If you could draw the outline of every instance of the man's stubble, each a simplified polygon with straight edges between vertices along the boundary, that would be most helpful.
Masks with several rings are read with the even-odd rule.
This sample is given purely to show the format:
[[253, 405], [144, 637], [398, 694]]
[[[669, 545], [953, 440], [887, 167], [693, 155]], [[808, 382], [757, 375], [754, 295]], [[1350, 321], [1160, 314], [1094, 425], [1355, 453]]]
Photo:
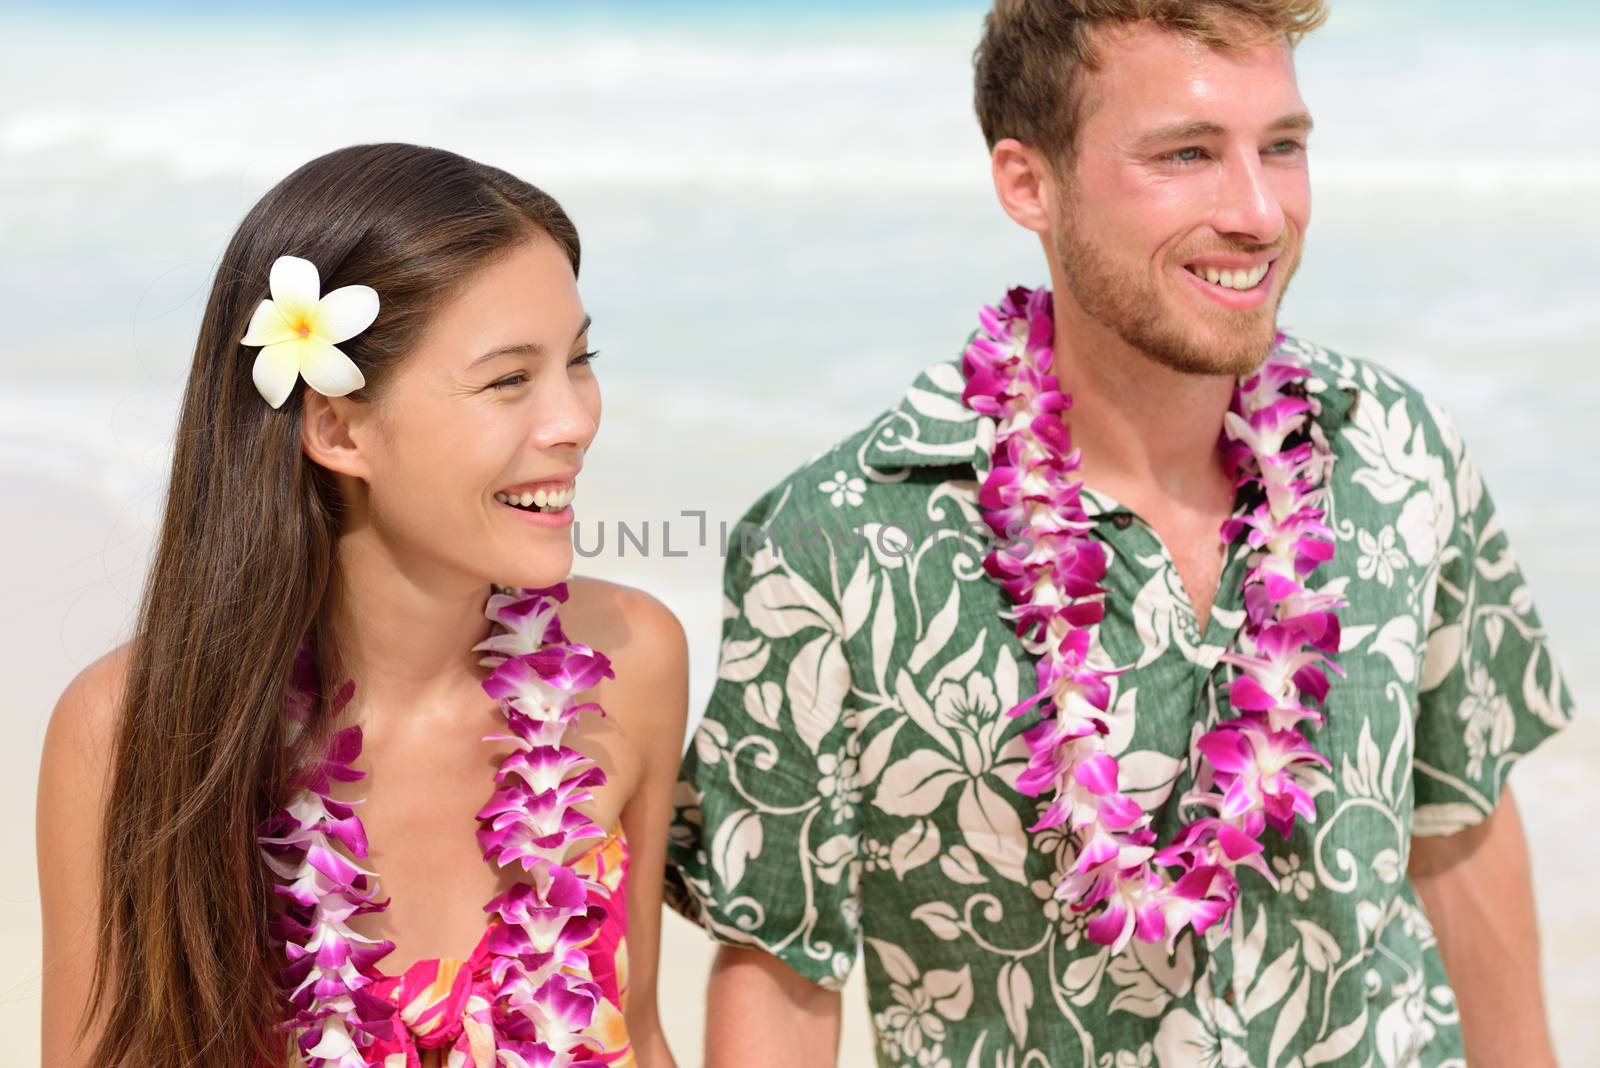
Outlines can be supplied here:
[[[1082, 208], [1073, 205], [1065, 222], [1052, 233], [1052, 245], [1067, 288], [1085, 313], [1153, 361], [1179, 373], [1193, 375], [1245, 375], [1257, 369], [1270, 353], [1276, 334], [1277, 310], [1300, 261], [1300, 245], [1281, 255], [1274, 269], [1284, 277], [1277, 296], [1268, 306], [1244, 313], [1217, 306], [1203, 332], [1191, 328], [1192, 319], [1170, 306], [1147, 273], [1137, 264], [1123, 265], [1083, 235], [1083, 227], [1074, 222]], [[1225, 241], [1222, 247], [1203, 250], [1252, 254], [1272, 246]]]

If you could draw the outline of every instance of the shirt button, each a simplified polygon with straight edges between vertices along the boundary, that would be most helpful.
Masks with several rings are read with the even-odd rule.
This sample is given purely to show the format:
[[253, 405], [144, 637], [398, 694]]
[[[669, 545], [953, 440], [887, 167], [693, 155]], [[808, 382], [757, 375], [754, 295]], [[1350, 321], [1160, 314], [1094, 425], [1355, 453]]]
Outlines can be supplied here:
[[1111, 517], [1111, 521], [1117, 529], [1124, 530], [1131, 526], [1134, 517], [1128, 513], [1116, 513]]
[[1229, 985], [1225, 989], [1222, 996], [1225, 1003], [1230, 1006], [1233, 1006], [1235, 1002], [1235, 991], [1233, 986]]

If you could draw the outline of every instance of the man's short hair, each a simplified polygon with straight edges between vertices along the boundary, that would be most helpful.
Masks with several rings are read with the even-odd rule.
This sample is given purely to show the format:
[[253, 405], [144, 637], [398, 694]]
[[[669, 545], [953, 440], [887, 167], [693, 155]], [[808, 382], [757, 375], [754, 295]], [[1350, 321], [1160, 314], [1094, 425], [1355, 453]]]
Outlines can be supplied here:
[[976, 111], [989, 148], [1004, 138], [1014, 138], [1037, 149], [1058, 166], [1071, 160], [1083, 112], [1082, 71], [1100, 69], [1092, 31], [1097, 27], [1144, 22], [1222, 50], [1238, 51], [1283, 36], [1292, 47], [1327, 19], [1325, 0], [996, 0], [984, 23], [984, 34], [974, 54]]

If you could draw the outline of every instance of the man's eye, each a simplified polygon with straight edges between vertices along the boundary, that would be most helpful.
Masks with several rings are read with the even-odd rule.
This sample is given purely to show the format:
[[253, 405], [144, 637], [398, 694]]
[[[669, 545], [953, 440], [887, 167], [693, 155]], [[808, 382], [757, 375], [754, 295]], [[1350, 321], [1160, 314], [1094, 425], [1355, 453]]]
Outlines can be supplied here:
[[1270, 150], [1275, 154], [1284, 155], [1290, 155], [1306, 150], [1304, 145], [1301, 141], [1291, 139], [1275, 143]]
[[521, 384], [527, 380], [526, 374], [522, 372], [517, 372], [493, 383], [491, 383], [490, 388], [497, 390], [508, 388]]
[[1196, 146], [1190, 146], [1167, 154], [1162, 158], [1171, 162], [1184, 163], [1198, 162], [1204, 156], [1205, 150]]

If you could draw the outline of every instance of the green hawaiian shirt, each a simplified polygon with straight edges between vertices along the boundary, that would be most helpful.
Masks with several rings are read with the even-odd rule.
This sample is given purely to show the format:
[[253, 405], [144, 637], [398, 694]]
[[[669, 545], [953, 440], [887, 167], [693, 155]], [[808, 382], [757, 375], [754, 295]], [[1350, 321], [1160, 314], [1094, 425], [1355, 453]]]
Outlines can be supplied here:
[[[1009, 785], [1028, 755], [1020, 733], [1038, 717], [1003, 714], [1033, 688], [1034, 664], [1000, 614], [1009, 600], [980, 566], [990, 546], [975, 495], [989, 468], [995, 421], [964, 408], [959, 358], [927, 367], [893, 409], [788, 477], [751, 507], [728, 551], [719, 677], [682, 769], [669, 854], [667, 900], [719, 941], [764, 948], [813, 982], [835, 990], [863, 958], [879, 1064], [958, 1068], [1463, 1065], [1456, 1001], [1406, 867], [1412, 837], [1461, 831], [1493, 810], [1513, 762], [1570, 719], [1571, 702], [1483, 481], [1446, 415], [1389, 372], [1292, 338], [1284, 346], [1309, 360], [1315, 419], [1336, 455], [1328, 507], [1338, 553], [1313, 579], [1346, 599], [1340, 666], [1314, 744], [1333, 766], [1314, 780], [1317, 818], [1265, 843], [1278, 888], [1247, 870], [1230, 930], [1182, 935], [1173, 954], [1138, 941], [1117, 957], [1086, 937], [1083, 917], [1050, 896], [1070, 849], [1059, 831], [1027, 832], [1041, 806]], [[1229, 712], [1230, 668], [1217, 662], [1239, 634], [1246, 546], [1230, 545], [1212, 616], [1201, 634], [1168, 550], [1140, 517], [1104, 496], [1084, 495], [1111, 561], [1101, 645], [1117, 665], [1109, 748], [1163, 843], [1196, 814], [1177, 803], [1195, 774], [1192, 741]]]

